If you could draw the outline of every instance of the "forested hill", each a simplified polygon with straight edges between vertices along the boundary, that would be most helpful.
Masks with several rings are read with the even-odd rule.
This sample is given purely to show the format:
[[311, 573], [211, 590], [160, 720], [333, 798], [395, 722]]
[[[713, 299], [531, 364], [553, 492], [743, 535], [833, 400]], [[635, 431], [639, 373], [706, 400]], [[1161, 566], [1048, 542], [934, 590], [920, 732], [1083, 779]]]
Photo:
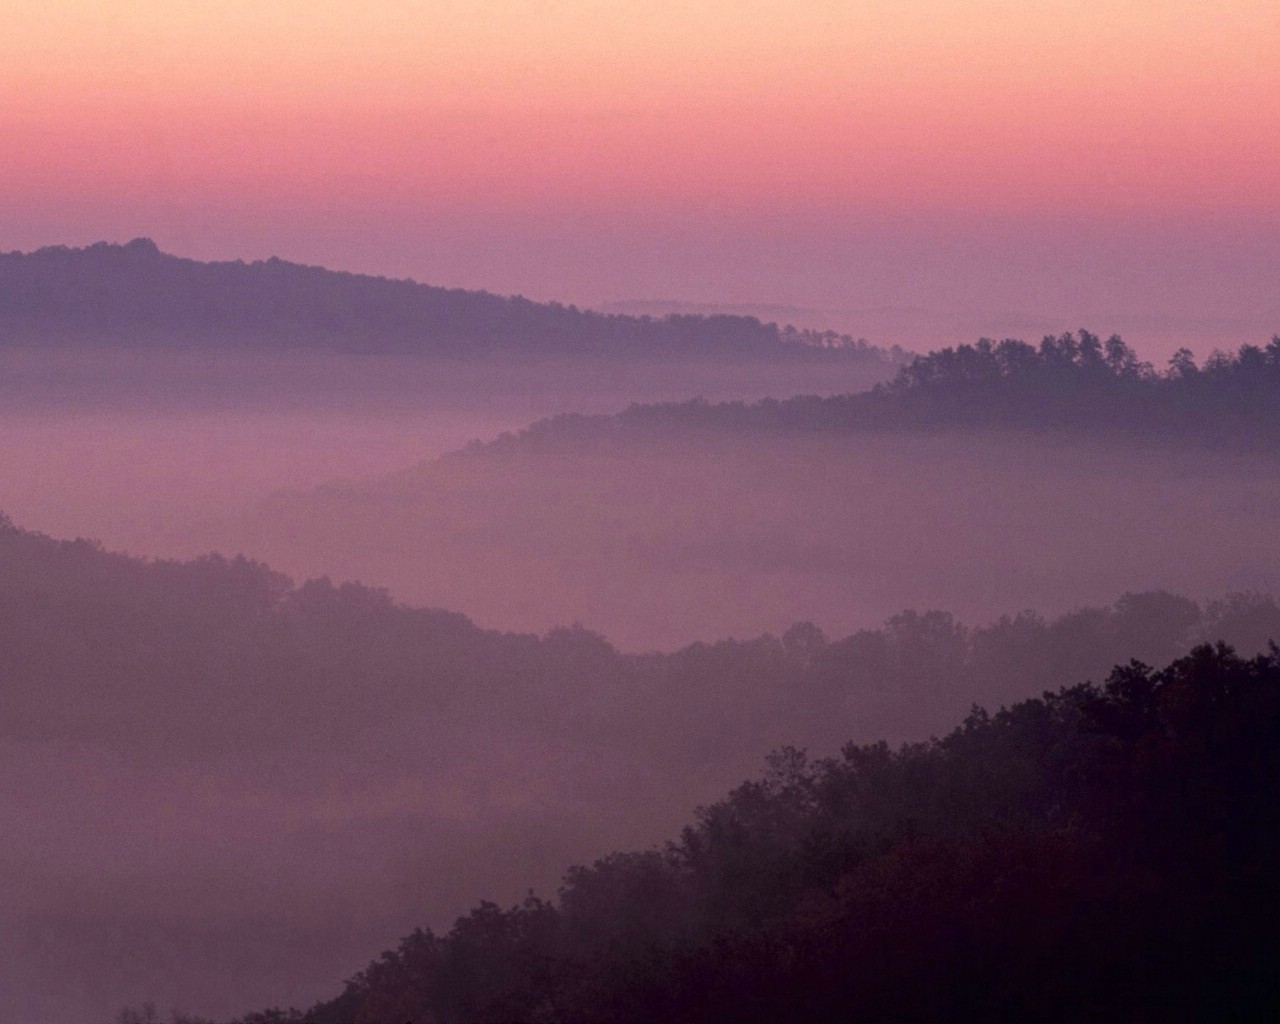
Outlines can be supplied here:
[[419, 929], [347, 982], [340, 996], [307, 1012], [252, 1014], [242, 1024], [400, 1020], [469, 1024], [521, 1021], [551, 1024], [734, 1021], [745, 1022], [1163, 1022], [1272, 1020], [1280, 1004], [1280, 879], [1280, 649], [1246, 660], [1223, 645], [1204, 645], [1159, 672], [1137, 662], [1115, 669], [1105, 685], [1076, 684], [991, 714], [977, 709], [944, 738], [902, 747], [848, 744], [839, 757], [812, 762], [793, 748], [772, 755], [768, 773], [708, 807], [666, 848], [617, 854], [569, 871], [555, 903], [531, 896], [510, 910], [484, 902], [442, 935]]
[[634, 406], [615, 416], [564, 415], [541, 421], [517, 435], [505, 436], [492, 444], [499, 449], [602, 442], [702, 431], [839, 434], [875, 430], [921, 430], [953, 428], [1002, 429], [1121, 435], [1157, 440], [1201, 442], [1233, 449], [1270, 448], [1280, 439], [1280, 335], [1264, 347], [1243, 344], [1236, 353], [1215, 352], [1200, 364], [1189, 350], [1180, 349], [1162, 371], [1143, 361], [1116, 335], [1103, 342], [1097, 335], [1082, 331], [1044, 338], [1038, 347], [1012, 338], [997, 343], [989, 339], [916, 357], [899, 369], [895, 378], [866, 392], [828, 397], [800, 396], [784, 400], [769, 398], [755, 403], [695, 401]]
[[231, 346], [304, 347], [350, 351], [388, 351], [460, 356], [494, 353], [660, 357], [900, 361], [900, 356], [831, 332], [796, 331], [742, 316], [671, 315], [660, 319], [606, 314], [558, 304], [335, 271], [273, 259], [257, 262], [200, 262], [163, 253], [147, 238], [120, 245], [100, 243], [82, 249], [51, 247], [28, 253], [0, 254], [0, 344], [136, 344], [194, 348]]

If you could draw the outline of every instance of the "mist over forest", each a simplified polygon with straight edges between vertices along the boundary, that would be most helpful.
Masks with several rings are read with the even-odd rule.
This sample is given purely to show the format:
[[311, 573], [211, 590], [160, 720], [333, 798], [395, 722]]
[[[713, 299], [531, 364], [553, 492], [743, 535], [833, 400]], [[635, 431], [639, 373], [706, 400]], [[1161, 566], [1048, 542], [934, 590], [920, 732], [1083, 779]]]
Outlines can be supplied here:
[[1, 857], [1, 1018], [70, 1024], [142, 1021], [173, 1008], [190, 1021], [444, 1024], [785, 1018], [949, 1019], [1165, 1020], [1273, 1005], [1274, 828], [1280, 573], [1280, 338], [1154, 367], [1120, 339], [1077, 330], [1029, 342], [985, 340], [911, 356], [836, 333], [726, 315], [623, 316], [283, 263], [200, 263], [136, 242], [0, 255], [0, 759], [0, 803], [20, 828]]
[[[379, 947], [423, 924], [441, 925], [483, 896], [510, 905], [531, 888], [549, 894], [568, 865], [655, 843], [749, 775], [771, 749], [794, 745], [828, 757], [849, 742], [920, 740], [949, 729], [977, 701], [993, 708], [1107, 673], [1131, 657], [1162, 665], [1200, 641], [1223, 639], [1252, 655], [1280, 630], [1280, 608], [1272, 597], [1237, 595], [1203, 603], [1156, 591], [1049, 619], [1028, 612], [970, 626], [943, 612], [903, 612], [878, 627], [830, 637], [810, 623], [796, 623], [783, 634], [697, 644], [668, 654], [624, 655], [598, 634], [570, 627], [539, 636], [480, 629], [460, 614], [401, 607], [376, 590], [319, 580], [296, 585], [263, 565], [237, 558], [148, 563], [5, 525], [0, 540], [6, 705], [3, 720], [7, 810], [46, 808], [8, 847], [6, 916], [20, 922], [3, 951], [53, 1017], [146, 1000], [225, 1017], [256, 1005], [315, 1002]], [[75, 989], [54, 987], [66, 970], [78, 979]]]
[[741, 402], [635, 405], [617, 415], [563, 415], [376, 480], [277, 494], [248, 515], [172, 541], [171, 554], [190, 554], [202, 549], [251, 550], [297, 576], [328, 574], [388, 587], [400, 599], [457, 608], [487, 624], [537, 630], [579, 620], [630, 649], [667, 648], [707, 637], [781, 631], [798, 616], [835, 631], [882, 620], [902, 608], [940, 605], [979, 620], [1024, 607], [1059, 613], [1138, 586], [1198, 594], [1275, 587], [1280, 567], [1273, 542], [1280, 499], [1274, 447], [1280, 342], [1197, 364], [1182, 357], [1164, 374], [1142, 365], [1122, 341], [1081, 332], [1048, 339], [1039, 349], [1018, 342], [986, 343], [918, 358], [886, 385], [855, 395]]
[[1251, 1024], [1280, 1020], [1280, 12], [1277, 1], [737, 0], [205, 1], [4, 0], [0, 22], [0, 880], [0, 1024]]

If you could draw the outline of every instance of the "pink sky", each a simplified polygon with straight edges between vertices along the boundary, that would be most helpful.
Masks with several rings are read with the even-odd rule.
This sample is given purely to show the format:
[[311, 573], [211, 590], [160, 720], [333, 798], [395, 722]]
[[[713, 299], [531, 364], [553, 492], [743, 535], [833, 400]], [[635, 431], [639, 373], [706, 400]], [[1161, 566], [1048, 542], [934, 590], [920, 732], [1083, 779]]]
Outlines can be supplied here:
[[951, 320], [965, 310], [996, 327], [996, 314], [1067, 329], [1081, 318], [1156, 343], [1157, 330], [1131, 326], [1168, 317], [1192, 333], [1280, 330], [1274, 286], [1280, 207], [1280, 9], [1270, 0], [966, 0], [867, 0], [863, 2], [510, 0], [499, 3], [210, 0], [197, 4], [14, 0], [0, 41], [1, 249], [152, 235], [166, 250], [204, 258], [278, 256], [453, 285], [590, 303], [633, 297], [719, 303], [783, 303], [833, 311], [910, 306]]

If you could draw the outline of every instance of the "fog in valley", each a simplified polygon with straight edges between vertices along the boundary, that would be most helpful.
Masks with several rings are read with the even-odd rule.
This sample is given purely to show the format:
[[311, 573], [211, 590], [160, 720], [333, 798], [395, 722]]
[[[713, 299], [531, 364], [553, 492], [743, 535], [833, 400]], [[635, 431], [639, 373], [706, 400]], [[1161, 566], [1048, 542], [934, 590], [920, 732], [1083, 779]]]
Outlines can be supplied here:
[[1063, 437], [1031, 438], [983, 431], [829, 437], [689, 437], [594, 443], [568, 442], [466, 451], [373, 481], [277, 495], [248, 517], [187, 543], [185, 550], [251, 551], [290, 574], [362, 580], [413, 604], [456, 608], [488, 626], [536, 631], [579, 622], [631, 650], [670, 649], [701, 639], [781, 631], [803, 618], [836, 633], [878, 623], [903, 608], [944, 608], [975, 622], [1028, 608], [1054, 613], [1112, 599], [1129, 589], [1167, 588], [1194, 596], [1276, 588], [1280, 558], [1272, 539], [1280, 525], [1280, 477], [1274, 457]]
[[191, 550], [206, 542], [194, 527], [248, 513], [275, 491], [306, 489], [338, 480], [373, 479], [560, 412], [613, 413], [636, 401], [763, 398], [780, 386], [791, 391], [829, 394], [869, 387], [893, 374], [892, 364], [850, 361], [783, 364], [766, 361], [723, 364], [694, 360], [449, 360], [386, 354], [362, 356], [318, 352], [180, 352], [131, 349], [115, 350], [0, 348], [0, 472], [4, 481], [3, 509], [17, 521], [57, 536], [98, 538], [111, 547], [145, 555]]
[[[98, 1024], [149, 1003], [216, 1021], [345, 1023], [681, 1019], [709, 991], [731, 1006], [757, 974], [794, 998], [829, 998], [771, 948], [845, 949], [845, 914], [909, 930], [868, 1004], [893, 1009], [922, 949], [952, 893], [1037, 906], [1059, 889], [1149, 876], [1143, 843], [1181, 855], [1193, 842], [1134, 834], [1112, 872], [1096, 866], [1123, 815], [1097, 793], [1129, 794], [1153, 763], [1193, 774], [1223, 729], [1265, 761], [1280, 612], [1280, 483], [1275, 446], [1280, 341], [1154, 369], [1122, 341], [1077, 331], [1031, 343], [982, 341], [917, 356], [740, 317], [625, 318], [280, 264], [192, 264], [138, 243], [8, 258], [28, 283], [11, 289], [0, 362], [0, 810], [19, 825], [0, 856], [0, 1017], [25, 1022]], [[1028, 893], [949, 879], [971, 857], [976, 872], [1026, 866]], [[89, 306], [60, 300], [60, 274], [90, 291], [121, 275], [133, 285]], [[1176, 803], [1151, 820], [1198, 822], [1218, 805]], [[350, 330], [306, 335], [322, 300]], [[945, 1002], [964, 987], [948, 977], [919, 987]], [[919, 908], [915, 879], [938, 880], [940, 896]], [[1142, 882], [1140, 899], [1169, 903], [1160, 884]], [[1240, 801], [1266, 798], [1246, 771]], [[253, 1016], [262, 1007], [293, 1005], [308, 1013]], [[1195, 851], [1207, 864], [1236, 838]]]

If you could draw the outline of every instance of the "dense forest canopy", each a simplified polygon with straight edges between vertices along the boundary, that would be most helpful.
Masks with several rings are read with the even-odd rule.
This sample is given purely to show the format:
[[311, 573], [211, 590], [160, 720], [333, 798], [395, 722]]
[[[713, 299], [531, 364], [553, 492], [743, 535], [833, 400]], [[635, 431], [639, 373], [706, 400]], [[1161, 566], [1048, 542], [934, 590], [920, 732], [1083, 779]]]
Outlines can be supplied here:
[[698, 812], [696, 822], [664, 847], [610, 856], [568, 872], [556, 901], [530, 896], [509, 910], [484, 902], [442, 934], [419, 929], [349, 980], [341, 995], [308, 1011], [250, 1013], [239, 1024], [298, 1020], [318, 1024], [404, 1020], [443, 1024], [692, 1021], [1173, 1021], [1266, 1019], [1280, 997], [1275, 965], [1280, 945], [1280, 647], [1248, 660], [1221, 644], [1200, 646], [1159, 672], [1137, 661], [1115, 668], [1104, 685], [1081, 683], [991, 713], [978, 708], [943, 738], [902, 746], [846, 744], [839, 756], [812, 761], [791, 747], [772, 754], [766, 774]]
[[1264, 347], [1244, 344], [1234, 354], [1216, 351], [1200, 365], [1188, 349], [1179, 349], [1163, 372], [1144, 362], [1117, 335], [1105, 340], [1084, 330], [1044, 338], [1038, 347], [1019, 340], [980, 341], [915, 357], [889, 382], [862, 393], [823, 397], [768, 398], [755, 403], [695, 401], [634, 406], [614, 417], [567, 415], [540, 421], [518, 435], [505, 436], [492, 444], [499, 448], [607, 441], [689, 430], [838, 433], [877, 430], [955, 428], [1011, 428], [1041, 432], [1114, 433], [1170, 442], [1199, 441], [1234, 448], [1267, 447], [1280, 438], [1280, 335]]
[[797, 330], [734, 315], [674, 315], [658, 318], [606, 314], [564, 305], [334, 271], [282, 261], [204, 263], [163, 253], [149, 239], [137, 239], [125, 245], [96, 244], [83, 249], [52, 247], [29, 253], [0, 253], [0, 345], [86, 344], [200, 348], [238, 347], [334, 349], [351, 352], [394, 352], [459, 357], [493, 354], [540, 356], [582, 355], [633, 358], [714, 358], [894, 362], [903, 356], [830, 331]]

